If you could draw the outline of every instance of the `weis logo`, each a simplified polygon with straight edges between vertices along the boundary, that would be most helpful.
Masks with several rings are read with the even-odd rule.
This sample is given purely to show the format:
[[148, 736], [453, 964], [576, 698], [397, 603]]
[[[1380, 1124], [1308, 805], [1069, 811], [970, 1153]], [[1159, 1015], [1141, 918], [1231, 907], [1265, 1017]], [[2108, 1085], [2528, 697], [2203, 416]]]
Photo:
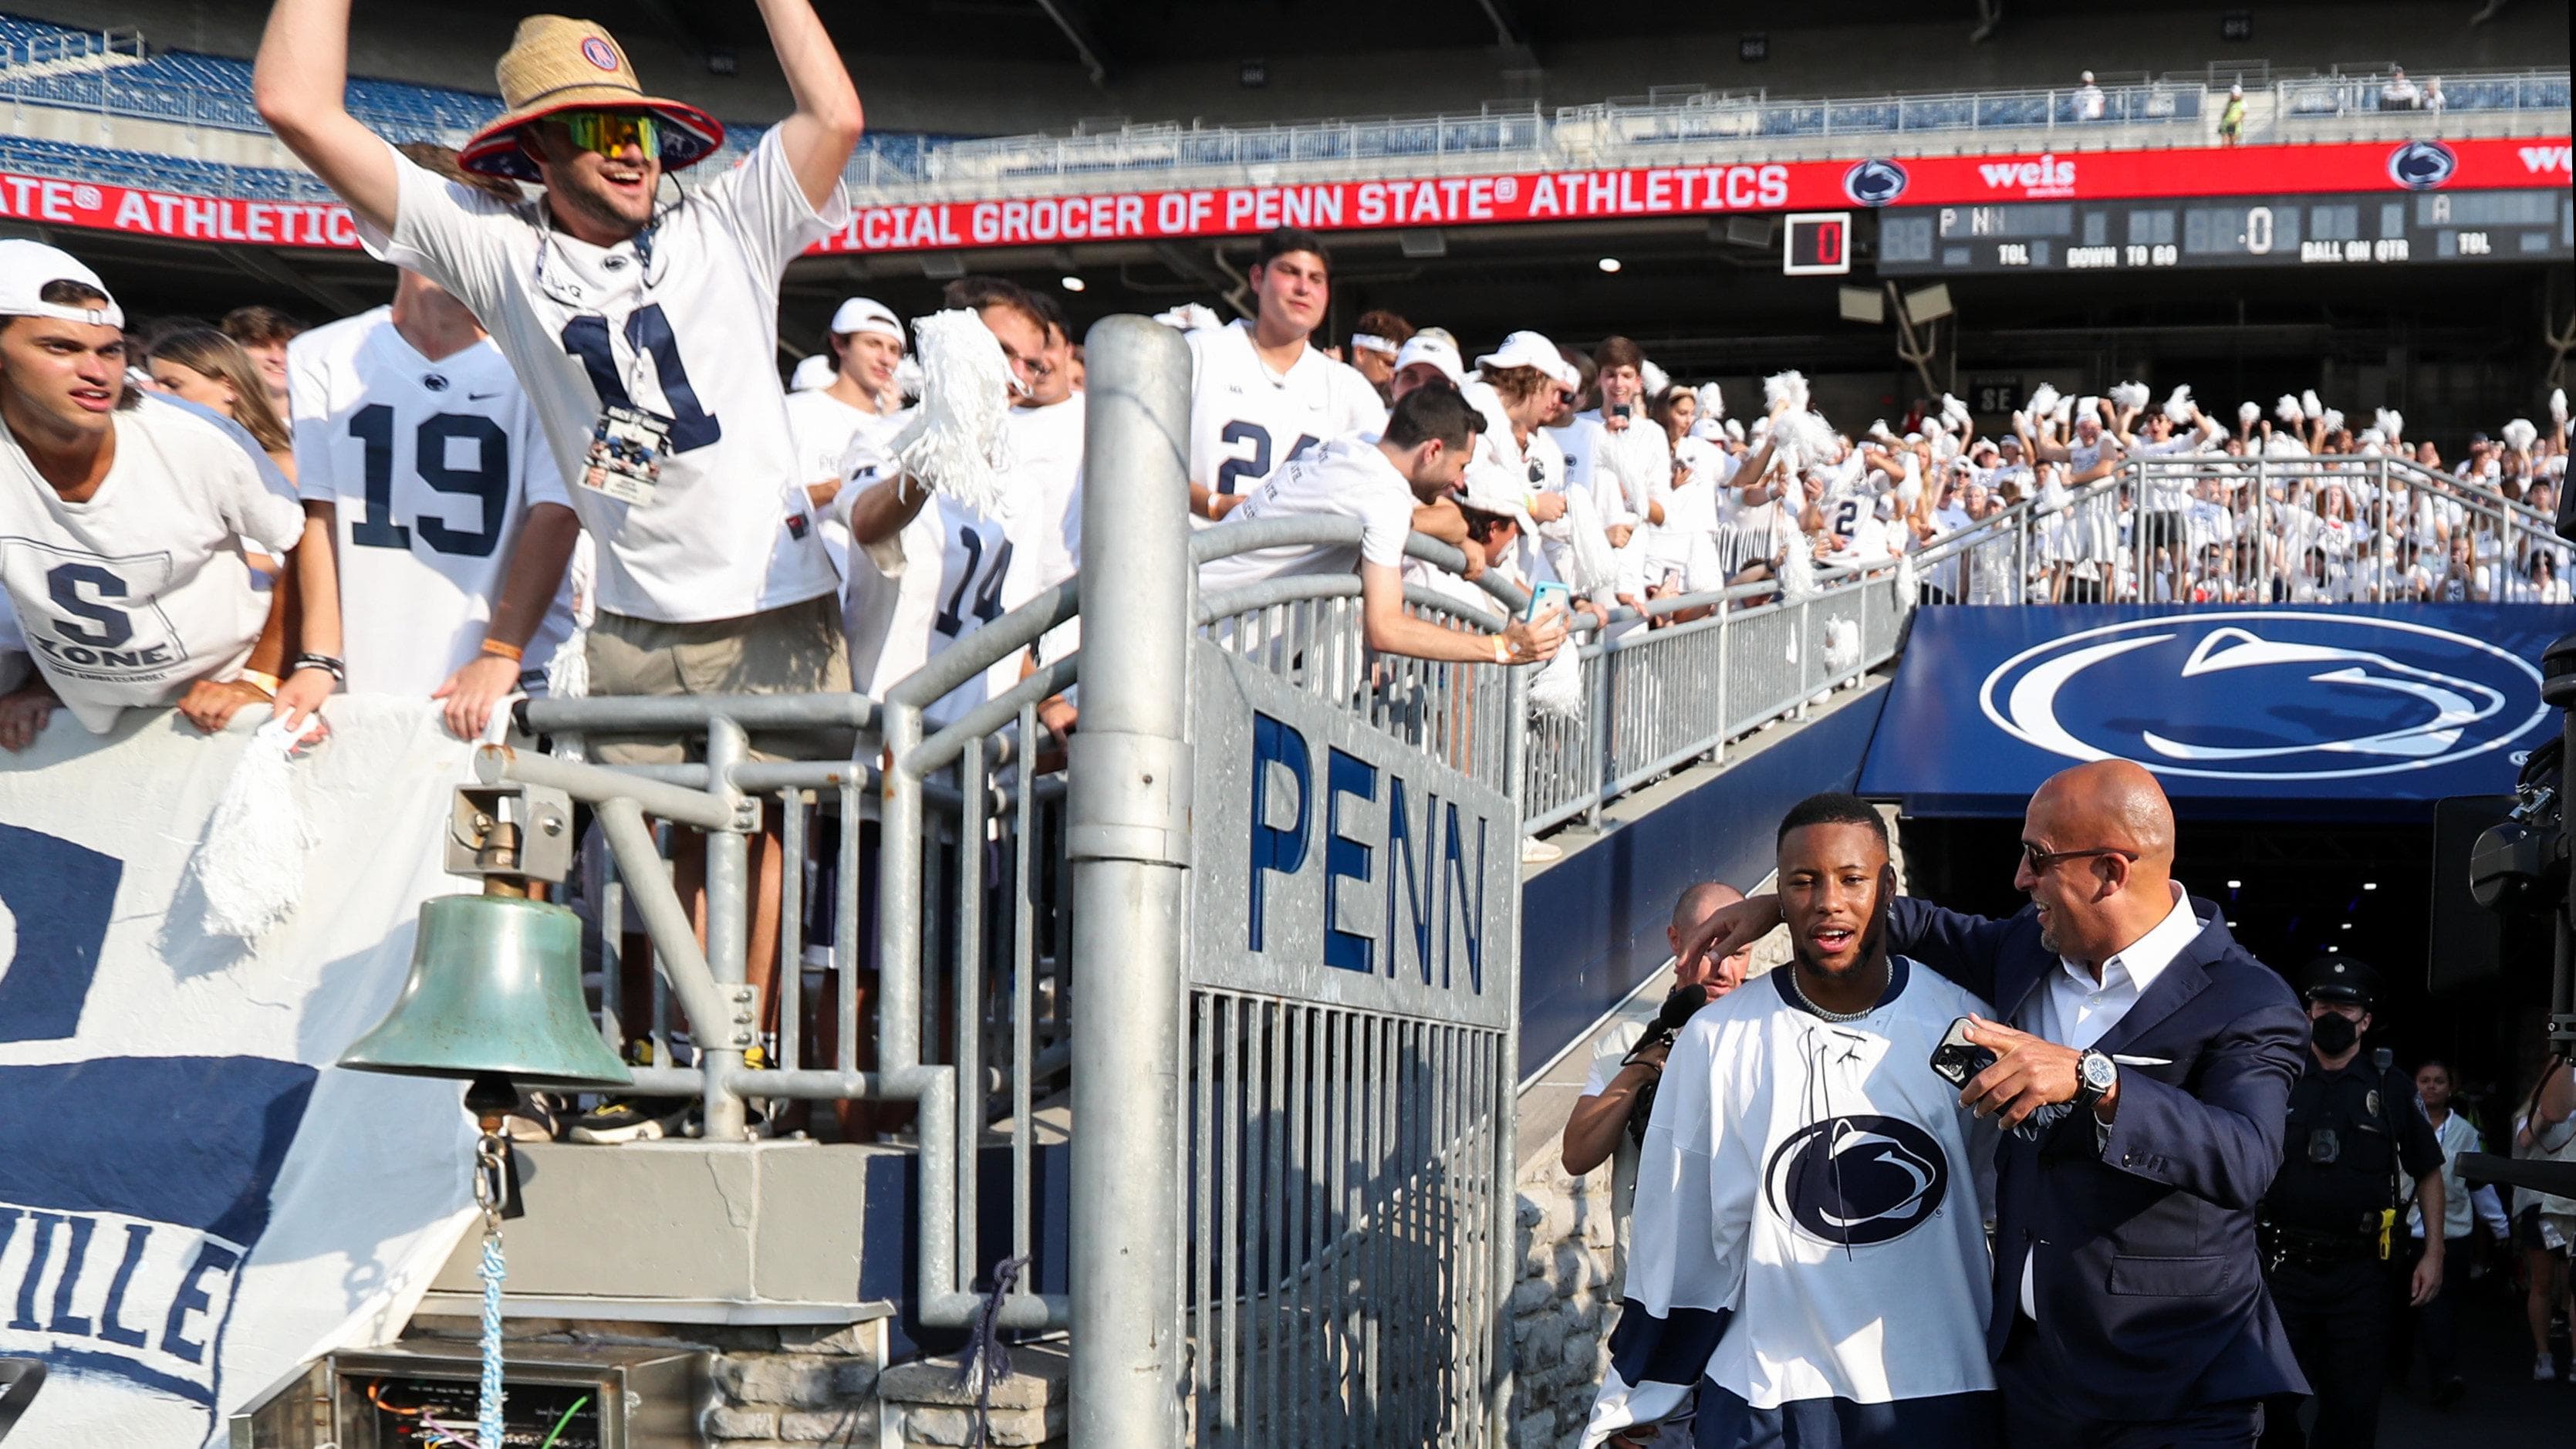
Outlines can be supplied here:
[[2045, 153], [2032, 161], [1980, 163], [1978, 170], [1980, 177], [1990, 189], [2020, 191], [2029, 195], [2071, 193], [2077, 178], [2076, 162]]
[[2519, 148], [2518, 154], [2528, 173], [2538, 175], [2568, 175], [2571, 169], [2570, 146], [2565, 144], [2553, 146], [2528, 146]]

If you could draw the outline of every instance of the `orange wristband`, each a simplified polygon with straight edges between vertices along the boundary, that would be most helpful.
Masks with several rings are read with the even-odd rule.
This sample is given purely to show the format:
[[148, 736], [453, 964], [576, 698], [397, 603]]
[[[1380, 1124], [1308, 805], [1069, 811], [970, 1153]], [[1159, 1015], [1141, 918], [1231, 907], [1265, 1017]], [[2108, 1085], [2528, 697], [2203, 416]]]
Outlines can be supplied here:
[[480, 646], [480, 653], [504, 658], [514, 662], [524, 661], [524, 651], [523, 647], [511, 645], [488, 637]]
[[277, 693], [281, 683], [280, 679], [276, 676], [245, 668], [238, 672], [237, 677], [240, 681], [249, 683], [263, 690], [272, 697]]

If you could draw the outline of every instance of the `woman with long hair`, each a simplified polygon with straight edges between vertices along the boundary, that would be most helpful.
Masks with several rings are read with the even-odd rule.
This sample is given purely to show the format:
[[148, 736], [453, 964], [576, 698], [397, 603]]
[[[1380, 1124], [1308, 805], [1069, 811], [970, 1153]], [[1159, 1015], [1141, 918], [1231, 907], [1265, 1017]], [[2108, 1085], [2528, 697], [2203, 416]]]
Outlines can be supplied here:
[[[2527, 1321], [2536, 1357], [2533, 1379], [2546, 1382], [2559, 1377], [2549, 1344], [2550, 1317], [2567, 1301], [2571, 1239], [2576, 1239], [2576, 1200], [2518, 1188], [2514, 1223], [2517, 1240], [2524, 1251], [2527, 1285]], [[2553, 1052], [2514, 1117], [2512, 1150], [2514, 1158], [2576, 1163], [2576, 1084], [2567, 1057]]]
[[146, 364], [155, 384], [167, 393], [219, 413], [242, 426], [291, 481], [295, 475], [291, 431], [274, 404], [257, 362], [236, 340], [211, 327], [188, 327], [166, 334], [151, 344]]

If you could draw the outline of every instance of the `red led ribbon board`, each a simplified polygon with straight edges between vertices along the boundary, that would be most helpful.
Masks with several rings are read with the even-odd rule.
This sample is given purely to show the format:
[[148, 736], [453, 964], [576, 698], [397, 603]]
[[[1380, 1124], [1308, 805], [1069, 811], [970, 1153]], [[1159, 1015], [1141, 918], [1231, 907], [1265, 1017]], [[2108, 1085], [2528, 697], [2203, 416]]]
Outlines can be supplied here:
[[[2570, 179], [2570, 140], [2557, 137], [2118, 151], [2051, 151], [1992, 155], [1744, 163], [1127, 192], [859, 207], [848, 226], [810, 249], [816, 255], [1242, 236], [1289, 224], [1329, 232], [1904, 206], [1985, 205], [2030, 201], [2565, 187]], [[358, 243], [348, 211], [336, 204], [214, 198], [0, 173], [0, 216], [19, 221], [204, 242], [349, 249]]]

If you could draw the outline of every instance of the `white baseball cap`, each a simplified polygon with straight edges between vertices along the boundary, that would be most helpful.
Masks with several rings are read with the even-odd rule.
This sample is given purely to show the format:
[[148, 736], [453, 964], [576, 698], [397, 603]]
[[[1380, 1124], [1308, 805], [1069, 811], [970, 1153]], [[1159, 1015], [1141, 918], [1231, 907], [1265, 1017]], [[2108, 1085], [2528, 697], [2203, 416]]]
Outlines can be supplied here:
[[1476, 359], [1478, 367], [1499, 369], [1519, 367], [1532, 367], [1571, 391], [1581, 387], [1580, 373], [1564, 359], [1550, 339], [1535, 331], [1522, 330], [1510, 333], [1495, 351]]
[[1398, 351], [1394, 369], [1399, 372], [1417, 363], [1427, 363], [1436, 369], [1455, 386], [1463, 387], [1465, 379], [1464, 368], [1459, 351], [1454, 342], [1441, 334], [1427, 331], [1417, 333], [1406, 341]]
[[801, 359], [792, 374], [789, 386], [791, 392], [814, 391], [829, 387], [837, 374], [831, 357], [816, 353]]
[[893, 311], [880, 302], [864, 297], [853, 297], [844, 301], [836, 311], [830, 324], [830, 331], [838, 336], [872, 332], [892, 337], [900, 343], [905, 337], [901, 322]]
[[[0, 239], [0, 317], [31, 316], [122, 328], [125, 316], [96, 272], [61, 249], [29, 239]], [[42, 289], [57, 281], [77, 282], [110, 299], [100, 306], [70, 306], [46, 302], [40, 296]]]

